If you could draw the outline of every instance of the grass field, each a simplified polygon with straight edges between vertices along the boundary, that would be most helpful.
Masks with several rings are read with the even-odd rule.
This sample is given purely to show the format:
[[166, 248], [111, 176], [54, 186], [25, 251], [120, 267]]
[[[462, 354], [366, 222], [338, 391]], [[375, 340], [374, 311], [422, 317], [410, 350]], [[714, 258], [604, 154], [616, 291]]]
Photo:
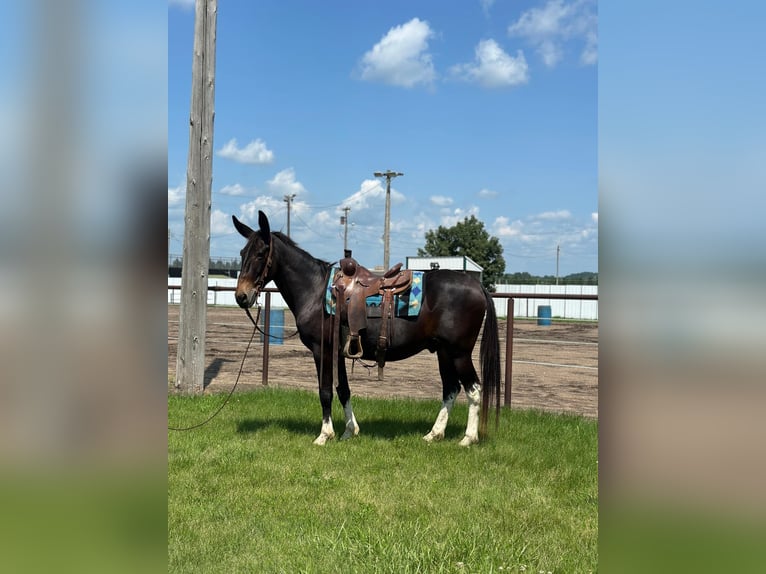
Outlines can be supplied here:
[[[597, 563], [598, 499], [597, 473], [597, 422], [584, 418], [527, 411], [503, 411], [498, 431], [482, 444], [466, 449], [459, 447], [468, 411], [464, 403], [455, 405], [444, 442], [429, 445], [420, 438], [430, 429], [440, 404], [436, 401], [357, 399], [353, 402], [362, 433], [357, 439], [316, 447], [311, 443], [319, 431], [320, 409], [317, 395], [299, 390], [266, 390], [235, 395], [218, 417], [200, 430], [168, 433], [168, 559], [171, 572], [320, 572], [399, 573], [596, 572]], [[196, 397], [170, 396], [169, 425], [186, 427], [203, 419], [221, 403], [223, 395]], [[336, 400], [333, 408], [336, 431], [342, 430], [342, 412]]]

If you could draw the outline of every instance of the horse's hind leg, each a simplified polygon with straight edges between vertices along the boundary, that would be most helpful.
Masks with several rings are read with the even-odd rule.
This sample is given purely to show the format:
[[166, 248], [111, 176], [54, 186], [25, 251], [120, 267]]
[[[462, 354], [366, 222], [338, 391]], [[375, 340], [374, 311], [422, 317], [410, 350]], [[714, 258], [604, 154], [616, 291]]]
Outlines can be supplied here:
[[355, 418], [352, 407], [350, 397], [351, 396], [344, 359], [340, 359], [338, 366], [338, 385], [336, 388], [338, 398], [344, 410], [345, 420], [345, 430], [340, 440], [343, 440], [355, 437], [359, 434], [359, 427]]
[[466, 447], [479, 442], [479, 428], [481, 396], [481, 387], [478, 376], [472, 362], [471, 354], [460, 356], [454, 361], [461, 381], [465, 389], [468, 402], [468, 419], [464, 438], [460, 441], [460, 445]]
[[443, 385], [443, 403], [436, 420], [430, 432], [422, 438], [428, 442], [432, 442], [444, 438], [445, 431], [450, 413], [460, 389], [459, 376], [452, 358], [442, 348], [438, 352], [439, 369]]
[[465, 436], [460, 442], [460, 445], [466, 447], [479, 442], [479, 436], [478, 429], [479, 427], [481, 395], [481, 386], [476, 382], [470, 389], [466, 390], [466, 394], [468, 401], [468, 419]]

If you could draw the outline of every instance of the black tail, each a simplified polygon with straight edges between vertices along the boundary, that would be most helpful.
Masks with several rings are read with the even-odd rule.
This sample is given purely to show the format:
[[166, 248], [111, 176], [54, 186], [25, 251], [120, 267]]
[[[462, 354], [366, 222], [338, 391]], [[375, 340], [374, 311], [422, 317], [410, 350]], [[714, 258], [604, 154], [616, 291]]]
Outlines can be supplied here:
[[496, 405], [495, 429], [498, 425], [500, 408], [500, 374], [501, 370], [500, 359], [500, 352], [497, 317], [493, 300], [490, 294], [484, 289], [487, 306], [483, 334], [480, 349], [480, 355], [482, 378], [482, 399], [479, 434], [483, 437], [487, 435], [487, 422], [491, 396], [494, 392]]

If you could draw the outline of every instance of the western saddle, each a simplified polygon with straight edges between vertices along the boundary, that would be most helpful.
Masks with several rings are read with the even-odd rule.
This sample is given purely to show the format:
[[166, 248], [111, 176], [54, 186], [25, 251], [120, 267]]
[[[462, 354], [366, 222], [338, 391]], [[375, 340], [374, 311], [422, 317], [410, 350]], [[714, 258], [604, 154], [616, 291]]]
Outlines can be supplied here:
[[411, 270], [401, 270], [402, 263], [397, 263], [381, 276], [360, 265], [351, 255], [351, 250], [345, 250], [343, 259], [339, 261], [340, 267], [333, 278], [332, 289], [336, 302], [336, 325], [334, 329], [334, 361], [337, 361], [340, 324], [348, 327], [348, 335], [343, 348], [344, 357], [358, 359], [364, 355], [359, 332], [367, 328], [367, 315], [366, 298], [378, 295], [382, 296], [381, 307], [381, 325], [376, 348], [376, 361], [378, 365], [378, 380], [382, 380], [386, 349], [389, 345], [395, 312], [394, 295], [407, 291], [411, 287], [413, 274]]

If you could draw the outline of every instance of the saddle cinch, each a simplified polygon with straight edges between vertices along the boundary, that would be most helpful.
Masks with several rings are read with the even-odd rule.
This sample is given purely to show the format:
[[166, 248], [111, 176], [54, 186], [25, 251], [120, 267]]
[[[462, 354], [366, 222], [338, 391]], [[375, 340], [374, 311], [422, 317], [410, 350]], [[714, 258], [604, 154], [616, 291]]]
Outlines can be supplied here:
[[[333, 278], [332, 291], [336, 300], [336, 320], [348, 327], [348, 335], [343, 348], [344, 357], [355, 359], [362, 358], [363, 350], [359, 332], [367, 328], [367, 317], [366, 298], [373, 296], [380, 295], [382, 299], [381, 304], [381, 326], [376, 347], [376, 361], [378, 365], [378, 380], [383, 380], [383, 368], [385, 364], [385, 354], [390, 342], [389, 322], [393, 331], [394, 295], [407, 291], [412, 286], [413, 270], [401, 270], [402, 263], [398, 263], [381, 276], [370, 271], [352, 258], [350, 250], [345, 250], [344, 257], [340, 262], [340, 268]], [[334, 332], [334, 361], [337, 361], [340, 331], [340, 325], [335, 325]]]

